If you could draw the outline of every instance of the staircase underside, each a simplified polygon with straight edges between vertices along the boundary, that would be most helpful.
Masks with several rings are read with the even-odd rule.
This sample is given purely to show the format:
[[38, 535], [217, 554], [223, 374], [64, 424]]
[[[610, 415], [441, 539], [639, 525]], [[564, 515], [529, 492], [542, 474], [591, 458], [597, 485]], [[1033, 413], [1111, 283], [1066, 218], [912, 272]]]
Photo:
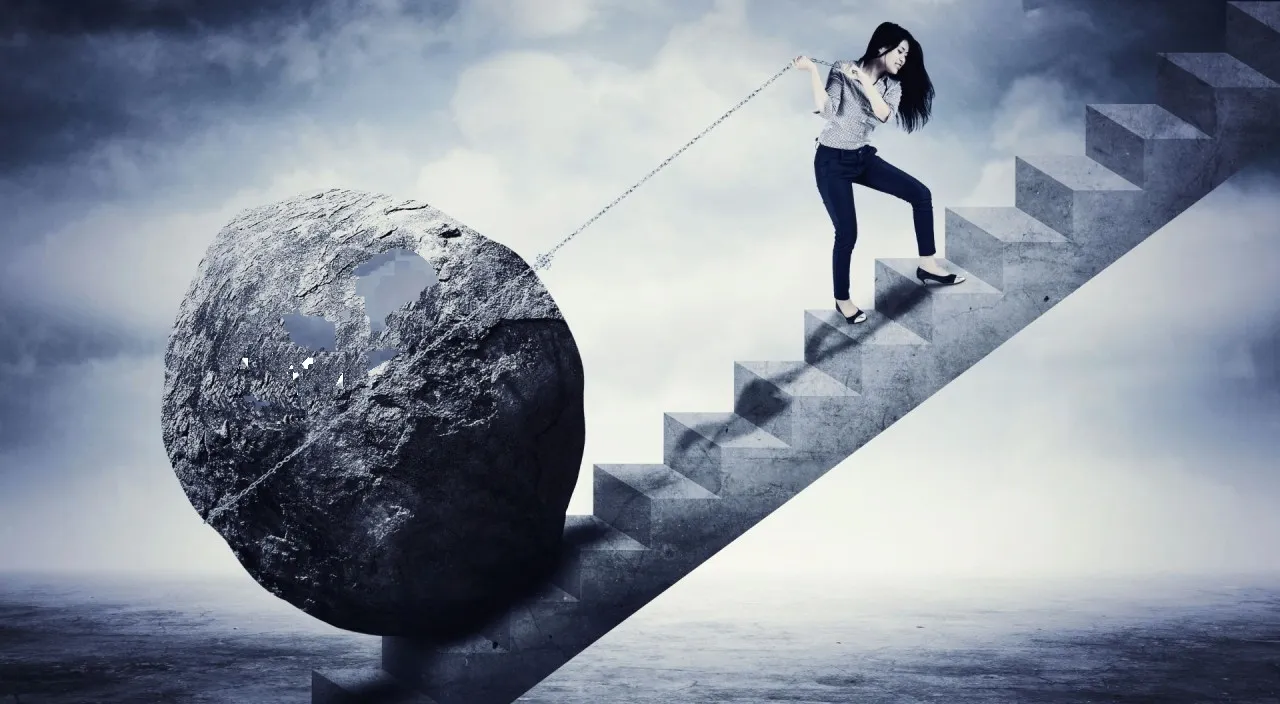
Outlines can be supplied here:
[[1086, 155], [1017, 156], [1015, 207], [951, 208], [946, 211], [947, 266], [969, 278], [953, 287], [924, 287], [914, 277], [915, 259], [879, 259], [875, 271], [875, 306], [865, 323], [850, 326], [833, 310], [804, 311], [804, 360], [736, 363], [734, 412], [665, 414], [663, 464], [594, 466], [594, 515], [566, 517], [564, 565], [540, 594], [530, 597], [469, 640], [442, 646], [385, 637], [380, 668], [313, 673], [313, 702], [409, 702], [447, 704], [507, 704], [520, 696], [1208, 193], [1278, 140], [1280, 109], [1280, 2], [1225, 2], [1226, 53], [1161, 54], [1156, 104], [1086, 105]]

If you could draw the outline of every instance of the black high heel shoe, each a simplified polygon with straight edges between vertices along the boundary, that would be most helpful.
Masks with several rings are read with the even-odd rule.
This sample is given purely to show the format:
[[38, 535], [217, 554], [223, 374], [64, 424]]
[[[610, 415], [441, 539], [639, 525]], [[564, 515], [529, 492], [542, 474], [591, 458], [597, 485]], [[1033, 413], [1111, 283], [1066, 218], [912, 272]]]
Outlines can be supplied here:
[[838, 313], [840, 313], [845, 319], [848, 324], [855, 324], [863, 322], [867, 319], [866, 313], [860, 309], [852, 316], [845, 315], [837, 303], [835, 307]]
[[926, 280], [931, 280], [943, 285], [956, 285], [966, 280], [965, 278], [954, 273], [943, 276], [937, 275], [918, 267], [916, 273], [916, 278], [924, 285], [928, 284]]

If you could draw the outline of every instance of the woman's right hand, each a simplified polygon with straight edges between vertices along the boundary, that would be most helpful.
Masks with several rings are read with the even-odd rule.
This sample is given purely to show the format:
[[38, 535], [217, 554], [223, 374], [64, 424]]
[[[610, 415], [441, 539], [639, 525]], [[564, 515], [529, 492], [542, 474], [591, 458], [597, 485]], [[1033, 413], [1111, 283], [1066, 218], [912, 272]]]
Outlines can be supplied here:
[[793, 67], [804, 70], [814, 71], [817, 67], [809, 58], [803, 55], [799, 55], [793, 61]]

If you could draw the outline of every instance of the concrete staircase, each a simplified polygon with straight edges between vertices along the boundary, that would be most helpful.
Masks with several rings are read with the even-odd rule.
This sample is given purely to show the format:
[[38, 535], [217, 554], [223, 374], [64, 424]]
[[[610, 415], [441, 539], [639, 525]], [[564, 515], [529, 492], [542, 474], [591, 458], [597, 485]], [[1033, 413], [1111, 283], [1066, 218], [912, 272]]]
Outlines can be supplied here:
[[946, 210], [947, 264], [970, 279], [955, 287], [923, 287], [914, 278], [914, 260], [880, 259], [876, 266], [875, 309], [864, 324], [849, 326], [833, 309], [804, 312], [805, 359], [787, 362], [738, 362], [735, 367], [735, 410], [731, 413], [666, 413], [663, 464], [594, 466], [594, 515], [566, 518], [564, 562], [551, 584], [468, 641], [433, 647], [394, 637], [383, 638], [381, 668], [313, 673], [313, 702], [434, 702], [438, 704], [505, 704], [512, 702], [1177, 215], [1215, 188], [1280, 135], [1280, 2], [1226, 2], [1226, 53], [1161, 54], [1156, 105], [1087, 105], [1086, 154], [1017, 157], [1015, 207], [959, 208]]

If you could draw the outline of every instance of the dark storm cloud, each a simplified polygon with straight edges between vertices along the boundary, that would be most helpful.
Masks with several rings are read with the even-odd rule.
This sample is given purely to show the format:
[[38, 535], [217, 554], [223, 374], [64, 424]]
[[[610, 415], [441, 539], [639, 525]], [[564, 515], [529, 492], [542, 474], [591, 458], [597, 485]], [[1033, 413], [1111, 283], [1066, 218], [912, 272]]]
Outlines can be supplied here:
[[0, 369], [13, 373], [23, 369], [50, 368], [94, 358], [107, 358], [129, 353], [152, 354], [160, 350], [155, 344], [140, 344], [136, 336], [120, 329], [117, 322], [105, 324], [89, 316], [72, 316], [64, 310], [51, 310], [45, 311], [0, 301]]
[[3, 4], [4, 13], [0, 18], [0, 36], [10, 39], [23, 34], [65, 36], [119, 32], [152, 31], [182, 33], [234, 28], [263, 19], [280, 20], [311, 11], [319, 4], [316, 0], [274, 0], [268, 3], [251, 0], [158, 0], [9, 0]]
[[[0, 105], [0, 176], [13, 174], [31, 166], [50, 166], [108, 139], [169, 132], [175, 122], [186, 123], [181, 106], [196, 102], [258, 99], [269, 82], [270, 66], [256, 71], [243, 66], [236, 76], [232, 67], [202, 58], [198, 40], [213, 33], [262, 34], [262, 24], [279, 26], [303, 15], [314, 2], [257, 3], [245, 2], [84, 2], [80, 0], [10, 0], [0, 18], [0, 87], [6, 99]], [[131, 45], [140, 49], [145, 41], [160, 53], [146, 63], [129, 60]]]
[[[10, 0], [0, 5], [0, 136], [0, 179], [28, 176], [31, 171], [52, 169], [110, 139], [135, 138], [158, 144], [192, 132], [236, 109], [275, 110], [306, 98], [312, 88], [282, 80], [286, 62], [274, 48], [286, 32], [302, 28], [314, 42], [369, 8], [356, 0], [284, 0], [269, 3], [246, 0], [133, 0]], [[454, 12], [454, 2], [412, 2], [406, 12], [442, 21]], [[232, 38], [244, 44], [246, 52], [217, 52], [209, 49], [217, 39]]]
[[266, 3], [250, 0], [219, 0], [215, 3], [205, 0], [9, 0], [4, 3], [4, 15], [0, 19], [0, 34], [7, 38], [24, 35], [94, 35], [98, 33], [151, 31], [170, 32], [197, 32], [241, 26], [263, 18], [280, 18], [314, 9], [317, 0], [276, 0]]
[[0, 448], [10, 448], [39, 443], [45, 439], [47, 415], [39, 405], [51, 386], [64, 376], [68, 367], [89, 361], [158, 354], [162, 351], [160, 341], [121, 329], [114, 323], [107, 324], [87, 316], [74, 316], [64, 311], [39, 310], [0, 300]]
[[1162, 60], [1160, 52], [1214, 52], [1224, 50], [1225, 15], [1222, 0], [1036, 0], [1025, 4], [1030, 9], [1039, 5], [1033, 20], [1038, 29], [1038, 46], [1029, 53], [1021, 56], [1006, 52], [1024, 48], [1006, 47], [1000, 51], [1004, 65], [1042, 74], [1061, 80], [1087, 101], [1138, 103], [1155, 101], [1156, 68]]

